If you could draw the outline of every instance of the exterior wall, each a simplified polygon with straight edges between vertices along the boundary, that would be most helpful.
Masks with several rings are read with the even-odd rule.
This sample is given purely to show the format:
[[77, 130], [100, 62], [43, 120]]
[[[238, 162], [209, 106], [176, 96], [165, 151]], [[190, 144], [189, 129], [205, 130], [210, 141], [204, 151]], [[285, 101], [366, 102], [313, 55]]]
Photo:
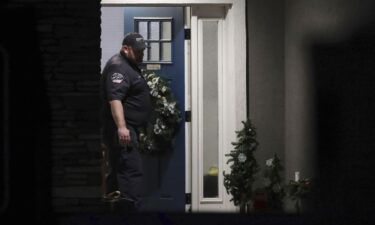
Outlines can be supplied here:
[[[323, 127], [316, 127], [319, 123], [318, 108], [317, 96], [324, 98], [320, 85], [322, 81], [332, 79], [328, 77], [322, 79], [322, 76], [334, 76], [330, 74], [317, 75], [316, 64], [313, 60], [313, 49], [316, 44], [331, 44], [343, 42], [350, 38], [364, 25], [375, 18], [371, 15], [375, 4], [371, 1], [354, 2], [350, 1], [300, 1], [288, 0], [279, 2], [250, 0], [247, 3], [248, 55], [249, 115], [258, 131], [259, 148], [256, 154], [259, 163], [264, 167], [264, 161], [275, 153], [280, 156], [285, 167], [285, 182], [294, 179], [294, 171], [300, 171], [300, 178], [317, 178], [321, 163], [317, 158], [337, 154], [330, 159], [343, 161], [349, 155], [358, 158], [355, 154], [343, 153], [346, 148], [336, 149], [318, 149], [323, 140], [322, 131]], [[340, 130], [339, 134], [330, 134], [339, 143], [345, 140], [354, 144], [353, 137], [343, 135], [344, 130]], [[341, 173], [337, 168], [345, 169], [343, 165], [329, 171], [320, 171], [328, 179], [334, 179], [335, 175]], [[356, 118], [355, 112], [363, 112], [358, 108], [354, 108], [346, 105], [346, 114]], [[361, 93], [365, 97], [366, 90], [356, 85], [350, 93]], [[349, 78], [342, 76], [341, 81], [335, 85], [349, 85]], [[335, 92], [341, 101], [349, 101], [343, 93]], [[350, 172], [358, 177], [364, 177], [365, 172], [359, 173], [360, 169]], [[358, 74], [362, 74], [365, 69], [353, 66]], [[370, 34], [373, 30], [363, 30], [361, 32]], [[356, 127], [366, 128], [357, 121]], [[362, 146], [369, 145], [365, 140], [362, 140]], [[339, 148], [339, 144], [330, 144], [334, 148]], [[365, 54], [355, 52], [358, 58]], [[344, 184], [346, 179], [344, 174], [341, 180]], [[343, 127], [346, 122], [342, 121], [339, 126]], [[287, 210], [291, 209], [292, 205], [287, 204]], [[353, 179], [353, 183], [359, 183], [358, 179]], [[350, 97], [359, 101], [359, 97]], [[328, 181], [326, 185], [335, 185]], [[325, 169], [331, 168], [327, 163]], [[330, 202], [336, 206], [341, 204]], [[347, 46], [351, 46], [351, 43], [347, 42]], [[363, 135], [365, 139], [369, 134]], [[335, 160], [330, 163], [335, 165]], [[364, 45], [371, 43], [363, 42]], [[330, 93], [334, 92], [333, 88]]]
[[315, 114], [317, 101], [314, 96], [316, 95], [316, 76], [312, 60], [312, 48], [315, 43], [332, 43], [341, 41], [347, 38], [362, 24], [366, 23], [374, 8], [372, 1], [327, 1], [323, 0], [315, 1], [302, 1], [286, 0], [285, 43], [285, 100], [286, 148], [285, 155], [287, 167], [286, 176], [292, 178], [295, 171], [299, 171], [302, 178], [316, 176], [317, 143], [316, 130], [317, 115]]
[[[41, 172], [40, 176], [52, 176], [51, 187], [52, 191], [51, 196], [53, 212], [78, 212], [102, 210], [104, 204], [100, 201], [101, 191], [100, 187], [101, 181], [100, 167], [101, 163], [99, 112], [99, 91], [100, 59], [101, 55], [100, 46], [100, 5], [99, 1], [84, 0], [64, 1], [53, 2], [49, 1], [29, 1], [15, 0], [3, 5], [14, 9], [26, 7], [34, 11], [35, 18], [22, 18], [35, 20], [40, 52], [43, 68], [42, 72], [46, 85], [46, 93], [51, 110], [50, 125], [50, 135], [43, 140], [51, 144], [51, 149], [39, 149], [40, 154], [49, 155], [52, 166], [51, 171], [45, 170], [44, 164], [35, 163]], [[35, 155], [35, 160], [41, 156]]]
[[343, 0], [339, 1], [332, 0], [304, 1], [286, 0], [285, 41], [285, 112], [286, 138], [285, 149], [286, 177], [292, 178], [294, 171], [300, 171], [301, 178], [314, 178], [317, 194], [313, 200], [314, 206], [313, 210], [318, 210], [323, 217], [329, 214], [343, 221], [349, 216], [353, 216], [355, 212], [364, 212], [374, 202], [367, 197], [373, 195], [373, 175], [371, 169], [373, 142], [373, 126], [370, 122], [375, 108], [372, 101], [373, 91], [368, 85], [374, 83], [373, 73], [374, 19], [374, 2], [370, 0], [358, 1]]
[[114, 7], [101, 7], [101, 47], [102, 51], [101, 66], [102, 71], [108, 59], [116, 53], [120, 51], [121, 45], [123, 39], [124, 33], [124, 7], [112, 6]]
[[257, 130], [258, 140], [260, 144], [256, 154], [258, 163], [264, 168], [266, 160], [272, 157], [276, 153], [284, 165], [285, 138], [285, 98], [284, 75], [284, 5], [283, 1], [261, 0], [249, 0], [247, 3], [247, 14], [248, 56], [248, 73], [249, 78], [248, 82], [249, 88], [249, 116]]

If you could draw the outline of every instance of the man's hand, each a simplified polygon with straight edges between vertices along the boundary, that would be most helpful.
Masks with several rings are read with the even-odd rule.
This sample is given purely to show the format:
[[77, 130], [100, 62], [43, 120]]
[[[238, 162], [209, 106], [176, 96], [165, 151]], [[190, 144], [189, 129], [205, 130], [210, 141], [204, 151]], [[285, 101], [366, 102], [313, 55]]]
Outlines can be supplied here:
[[126, 127], [124, 115], [123, 106], [121, 101], [119, 100], [113, 100], [111, 101], [110, 102], [111, 110], [113, 118], [118, 128], [118, 133], [119, 143], [122, 144], [130, 144], [131, 141], [130, 134], [129, 130]]
[[129, 144], [131, 142], [130, 131], [125, 127], [120, 127], [122, 128], [118, 128], [118, 132], [119, 142], [121, 144]]

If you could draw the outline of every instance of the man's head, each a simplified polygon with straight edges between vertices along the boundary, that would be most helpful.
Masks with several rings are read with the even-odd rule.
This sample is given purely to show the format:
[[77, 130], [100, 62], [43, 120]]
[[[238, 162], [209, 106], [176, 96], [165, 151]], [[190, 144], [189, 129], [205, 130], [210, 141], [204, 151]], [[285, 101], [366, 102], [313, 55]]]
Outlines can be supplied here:
[[143, 38], [140, 34], [133, 32], [131, 32], [126, 34], [123, 40], [122, 45], [122, 50], [126, 56], [129, 60], [136, 64], [140, 63], [143, 61], [144, 51], [146, 47], [146, 45]]

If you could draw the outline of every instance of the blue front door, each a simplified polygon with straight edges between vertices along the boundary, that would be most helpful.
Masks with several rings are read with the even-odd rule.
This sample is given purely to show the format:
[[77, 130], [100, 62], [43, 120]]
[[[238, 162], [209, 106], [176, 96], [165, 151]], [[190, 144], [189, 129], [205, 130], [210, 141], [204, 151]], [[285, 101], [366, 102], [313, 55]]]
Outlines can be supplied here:
[[148, 64], [153, 64], [156, 74], [169, 80], [174, 95], [179, 104], [179, 108], [182, 113], [183, 119], [179, 126], [179, 130], [175, 140], [173, 149], [167, 149], [164, 154], [157, 156], [143, 155], [144, 180], [143, 191], [144, 200], [142, 210], [145, 211], [185, 211], [185, 154], [184, 105], [184, 23], [183, 19], [184, 11], [183, 7], [125, 7], [124, 13], [125, 17], [125, 33], [136, 31], [142, 34], [147, 42], [149, 47], [145, 54], [144, 62], [141, 66], [146, 69]]

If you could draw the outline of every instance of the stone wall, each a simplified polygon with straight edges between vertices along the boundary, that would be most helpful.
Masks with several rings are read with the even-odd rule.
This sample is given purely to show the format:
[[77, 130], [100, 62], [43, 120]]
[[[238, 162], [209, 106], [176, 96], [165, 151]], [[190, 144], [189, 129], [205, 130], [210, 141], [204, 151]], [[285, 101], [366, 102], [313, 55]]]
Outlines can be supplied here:
[[29, 1], [13, 0], [4, 6], [9, 8], [28, 7], [34, 10], [36, 17], [36, 28], [42, 61], [43, 74], [47, 84], [46, 88], [51, 110], [50, 127], [50, 134], [52, 174], [51, 186], [52, 192], [52, 204], [54, 212], [74, 212], [97, 211], [103, 210], [103, 205], [100, 201], [101, 191], [101, 158], [99, 112], [100, 108], [99, 87], [101, 47], [100, 46], [100, 1], [87, 0]]

